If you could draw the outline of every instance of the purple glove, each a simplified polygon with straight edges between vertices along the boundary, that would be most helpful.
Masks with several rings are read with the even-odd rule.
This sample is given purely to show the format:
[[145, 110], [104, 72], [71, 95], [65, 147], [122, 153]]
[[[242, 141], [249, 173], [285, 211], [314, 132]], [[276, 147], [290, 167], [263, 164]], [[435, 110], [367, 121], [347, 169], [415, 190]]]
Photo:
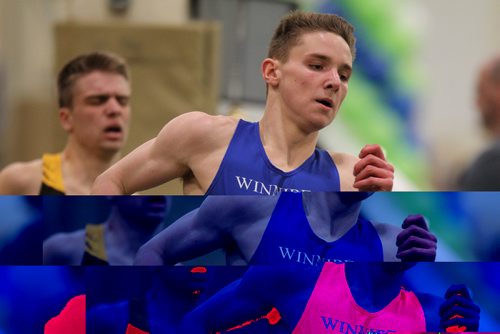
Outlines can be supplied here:
[[403, 231], [398, 234], [396, 244], [398, 246], [398, 250], [396, 257], [406, 262], [435, 261], [437, 244], [437, 238], [430, 232], [426, 222], [422, 215], [409, 215], [404, 221], [402, 225]]
[[452, 285], [447, 291], [445, 295], [445, 301], [440, 307], [439, 314], [441, 318], [440, 327], [448, 332], [473, 332], [478, 331], [479, 326], [480, 312], [479, 306], [474, 303], [466, 286], [462, 284], [458, 285]]

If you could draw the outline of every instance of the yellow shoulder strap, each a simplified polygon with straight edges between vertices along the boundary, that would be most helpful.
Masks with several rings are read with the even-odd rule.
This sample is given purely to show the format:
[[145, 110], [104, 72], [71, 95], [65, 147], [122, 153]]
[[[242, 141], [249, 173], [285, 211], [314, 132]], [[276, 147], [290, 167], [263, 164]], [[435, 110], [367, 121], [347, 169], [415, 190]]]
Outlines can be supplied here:
[[63, 193], [64, 193], [64, 186], [63, 181], [62, 174], [61, 153], [55, 154], [44, 154], [42, 157], [42, 182], [46, 185]]
[[107, 257], [105, 248], [104, 237], [104, 224], [89, 224], [84, 228], [86, 229], [85, 246], [86, 252], [93, 256], [98, 258], [104, 261], [107, 261]]

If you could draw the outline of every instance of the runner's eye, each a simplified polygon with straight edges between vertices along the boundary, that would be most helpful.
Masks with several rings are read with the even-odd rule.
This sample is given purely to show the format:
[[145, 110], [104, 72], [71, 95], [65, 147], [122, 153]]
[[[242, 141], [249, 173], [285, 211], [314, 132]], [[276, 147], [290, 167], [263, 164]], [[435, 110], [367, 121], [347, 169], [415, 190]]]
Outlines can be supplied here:
[[323, 70], [324, 68], [324, 66], [320, 64], [310, 64], [309, 66], [312, 70], [319, 71]]
[[105, 95], [99, 95], [97, 96], [93, 96], [88, 98], [87, 100], [89, 104], [94, 105], [101, 105], [105, 103], [109, 98], [109, 96]]
[[129, 97], [127, 96], [117, 96], [117, 100], [120, 105], [124, 107], [128, 105], [129, 103]]

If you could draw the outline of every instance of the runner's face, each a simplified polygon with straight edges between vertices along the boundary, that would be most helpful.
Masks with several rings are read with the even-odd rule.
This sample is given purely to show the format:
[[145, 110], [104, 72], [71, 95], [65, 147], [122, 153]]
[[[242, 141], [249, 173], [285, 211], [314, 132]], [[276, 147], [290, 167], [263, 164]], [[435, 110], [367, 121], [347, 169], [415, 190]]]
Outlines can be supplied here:
[[487, 130], [494, 130], [500, 117], [500, 83], [495, 83], [489, 77], [491, 69], [488, 65], [487, 67], [483, 68], [480, 74], [477, 87], [476, 101], [483, 125]]
[[156, 227], [165, 220], [169, 204], [167, 196], [119, 196], [114, 198], [115, 203], [121, 215], [126, 219], [132, 223], [137, 224], [141, 227], [144, 227], [148, 229]]
[[277, 71], [279, 79], [278, 87], [281, 98], [281, 102], [286, 112], [300, 124], [307, 126], [308, 130], [315, 131], [319, 130], [330, 124], [335, 117], [348, 91], [348, 83], [352, 70], [352, 57], [349, 46], [343, 38], [336, 34], [329, 32], [320, 31], [303, 34], [298, 44], [290, 49], [287, 61], [283, 63], [277, 61]]
[[129, 101], [130, 95], [130, 86], [128, 81], [122, 76], [118, 74], [95, 71], [83, 76], [76, 81], [73, 90], [72, 106], [69, 115], [71, 123], [68, 132], [76, 139], [79, 144], [89, 148], [110, 152], [112, 153], [117, 152], [122, 148], [126, 140], [128, 134], [130, 111]]

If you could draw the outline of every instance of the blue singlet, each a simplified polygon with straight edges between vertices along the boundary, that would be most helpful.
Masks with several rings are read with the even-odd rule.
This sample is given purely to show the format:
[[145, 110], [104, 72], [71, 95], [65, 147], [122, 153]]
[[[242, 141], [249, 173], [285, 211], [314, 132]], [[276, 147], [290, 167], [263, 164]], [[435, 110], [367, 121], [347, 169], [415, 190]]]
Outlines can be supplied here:
[[281, 192], [339, 191], [340, 187], [339, 175], [334, 162], [327, 150], [315, 149], [314, 153], [300, 166], [294, 170], [285, 172], [273, 166], [266, 154], [259, 135], [259, 123], [251, 123], [240, 120], [216, 175], [206, 193], [208, 195], [275, 195]]
[[383, 261], [382, 243], [378, 234], [371, 222], [359, 216], [355, 225], [344, 235], [336, 241], [328, 242], [318, 237], [312, 230], [303, 208], [302, 194], [292, 193], [282, 193], [273, 212], [267, 227], [257, 248], [248, 265], [304, 264], [313, 266], [322, 265], [325, 261], [338, 263], [356, 261]]

